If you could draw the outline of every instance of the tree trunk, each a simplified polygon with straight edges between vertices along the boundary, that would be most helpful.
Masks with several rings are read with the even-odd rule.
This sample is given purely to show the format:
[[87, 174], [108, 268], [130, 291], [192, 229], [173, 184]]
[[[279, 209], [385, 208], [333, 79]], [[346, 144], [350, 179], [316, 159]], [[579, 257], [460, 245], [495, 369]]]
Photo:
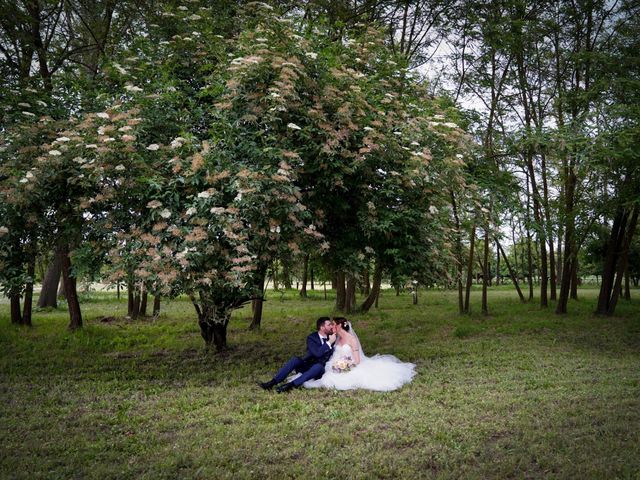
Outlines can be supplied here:
[[54, 253], [45, 273], [43, 280], [38, 303], [38, 308], [45, 308], [50, 307], [57, 308], [58, 287], [60, 282], [62, 262], [62, 259], [59, 254]]
[[553, 231], [551, 225], [551, 212], [549, 202], [549, 196], [548, 179], [546, 161], [546, 156], [543, 152], [541, 155], [541, 171], [543, 187], [543, 195], [542, 202], [544, 209], [544, 215], [546, 234], [546, 238], [548, 242], [549, 250], [549, 262], [550, 284], [550, 299], [554, 302], [557, 298], [556, 273], [555, 257], [554, 252]]
[[153, 316], [156, 317], [159, 315], [161, 307], [161, 298], [160, 294], [155, 294], [154, 297], [153, 312]]
[[11, 322], [13, 324], [22, 324], [21, 303], [21, 298], [19, 294], [15, 293], [10, 295], [10, 300]]
[[454, 218], [455, 222], [456, 240], [456, 275], [458, 291], [458, 299], [459, 313], [464, 314], [464, 300], [462, 279], [463, 271], [462, 237], [461, 228], [457, 207], [457, 204], [453, 190], [450, 190], [450, 195]]
[[29, 260], [27, 267], [27, 276], [28, 278], [26, 284], [24, 300], [24, 305], [22, 319], [21, 323], [28, 326], [32, 326], [32, 313], [33, 293], [35, 277], [35, 256], [32, 256]]
[[560, 293], [556, 309], [556, 314], [563, 314], [567, 313], [567, 307], [572, 281], [572, 272], [575, 271], [574, 264], [577, 259], [577, 252], [573, 249], [575, 245], [575, 227], [574, 196], [577, 180], [573, 168], [572, 161], [564, 157], [563, 162], [564, 185], [562, 192], [564, 196], [564, 214], [565, 218], [564, 229], [564, 247], [561, 278]]
[[363, 286], [363, 295], [369, 295], [371, 290], [371, 283], [369, 267], [367, 267], [365, 271], [365, 274]]
[[381, 285], [382, 275], [382, 270], [379, 259], [375, 264], [373, 275], [373, 284], [367, 297], [364, 301], [360, 307], [360, 310], [365, 313], [368, 312], [376, 300], [379, 294]]
[[139, 313], [140, 316], [145, 317], [147, 316], [147, 311], [146, 313], [147, 308], [148, 298], [148, 292], [143, 283], [142, 287], [143, 291], [142, 291], [140, 304]]
[[517, 275], [512, 268], [504, 251], [497, 239], [496, 238], [496, 242], [505, 262], [511, 278], [514, 285], [518, 294], [519, 298], [522, 303], [526, 302], [518, 283]]
[[283, 282], [286, 290], [287, 289], [292, 289], [291, 273], [290, 272], [289, 262], [284, 260], [282, 261], [283, 271]]
[[356, 299], [355, 300], [356, 284], [356, 279], [352, 274], [347, 275], [345, 302], [345, 313], [349, 314], [354, 312]]
[[133, 310], [132, 308], [131, 319], [134, 319], [133, 320], [137, 319], [140, 313], [140, 304], [141, 302], [140, 293], [137, 289], [134, 291]]
[[307, 285], [308, 277], [309, 257], [309, 253], [304, 256], [303, 266], [302, 287], [299, 293], [299, 295], [303, 298], [307, 298]]
[[528, 300], [530, 301], [534, 298], [533, 279], [533, 266], [531, 242], [532, 241], [530, 228], [531, 222], [531, 198], [529, 184], [529, 175], [527, 172], [526, 176], [527, 184], [526, 182], [527, 205], [526, 223], [525, 224], [527, 243], [526, 242], [527, 254], [528, 280], [529, 288], [529, 296]]
[[624, 299], [627, 300], [631, 300], [630, 287], [630, 276], [628, 262], [627, 265], [625, 269], [624, 280]]
[[[277, 291], [279, 290], [279, 285], [278, 266], [278, 262], [274, 261], [272, 265], [272, 271], [273, 289]], [[266, 279], [266, 274], [265, 277]]]
[[496, 248], [496, 286], [500, 286], [501, 273], [500, 275], [501, 270], [500, 261], [500, 252], [498, 248]]
[[76, 278], [71, 275], [71, 265], [67, 246], [62, 248], [63, 255], [62, 266], [62, 275], [65, 293], [67, 301], [70, 319], [69, 328], [71, 330], [75, 330], [81, 328], [83, 324], [76, 285]]
[[473, 225], [471, 230], [470, 237], [470, 241], [469, 254], [467, 268], [466, 289], [465, 293], [464, 312], [462, 313], [470, 313], [470, 296], [473, 277], [473, 260], [474, 256], [475, 236], [476, 227], [477, 226]]
[[133, 283], [129, 282], [128, 284], [127, 282], [127, 296], [128, 304], [127, 315], [131, 318], [133, 318], [134, 308], [135, 302], [134, 295], [135, 295]]
[[[59, 288], [57, 293], [57, 297], [61, 299], [66, 299], [66, 296], [65, 285], [64, 281], [60, 281], [59, 284]], [[64, 261], [64, 259], [62, 259], [61, 264], [61, 275], [62, 273], [62, 264]]]
[[[579, 261], [577, 257], [575, 257], [572, 263], [571, 275], [571, 279], [570, 298], [574, 300], [578, 300], [577, 289], [579, 281], [578, 272]], [[575, 251], [577, 256], [577, 250], [574, 244], [573, 248], [572, 246], [574, 252]]]
[[560, 288], [560, 286], [562, 279], [563, 257], [562, 253], [563, 253], [562, 247], [563, 233], [561, 229], [558, 234], [556, 253], [556, 280], [557, 288]]
[[204, 303], [201, 308], [195, 303], [194, 303], [198, 316], [199, 324], [201, 331], [201, 335], [204, 340], [207, 347], [215, 347], [218, 352], [225, 350], [227, 346], [227, 328], [231, 315], [230, 311], [218, 308], [214, 305]]
[[337, 271], [336, 274], [336, 310], [343, 312], [345, 309], [346, 294], [345, 281], [345, 276], [343, 271]]
[[259, 329], [261, 325], [263, 310], [263, 306], [265, 290], [265, 281], [267, 273], [267, 267], [260, 267], [256, 275], [256, 289], [258, 293], [257, 297], [253, 301], [253, 312], [252, 321], [249, 327], [250, 330]]
[[311, 290], [315, 290], [314, 273], [313, 265], [311, 265], [310, 270], [310, 286]]
[[484, 259], [483, 264], [483, 273], [482, 296], [482, 312], [485, 316], [489, 314], [488, 309], [488, 303], [487, 292], [489, 281], [489, 249], [489, 238], [488, 227], [485, 227], [484, 246], [484, 250], [483, 255]]
[[629, 210], [620, 208], [616, 214], [608, 243], [604, 266], [601, 286], [596, 313], [600, 314], [613, 315], [616, 307], [622, 284], [622, 280], [628, 267], [628, 254], [630, 246], [637, 224], [640, 209], [636, 206], [630, 213]]
[[605, 315], [607, 311], [614, 282], [619, 253], [620, 252], [628, 219], [628, 211], [620, 206], [616, 213], [609, 237], [604, 261], [601, 286], [599, 294], [598, 303], [596, 309], [596, 313]]

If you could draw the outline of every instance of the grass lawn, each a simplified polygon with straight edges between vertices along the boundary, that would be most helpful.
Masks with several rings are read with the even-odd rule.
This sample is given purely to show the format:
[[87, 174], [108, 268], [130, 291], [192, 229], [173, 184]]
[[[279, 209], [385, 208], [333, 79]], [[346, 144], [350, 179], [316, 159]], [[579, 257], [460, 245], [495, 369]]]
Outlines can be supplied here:
[[236, 311], [230, 325], [228, 352], [220, 356], [205, 350], [188, 300], [165, 301], [160, 319], [101, 323], [99, 317], [125, 315], [127, 298], [117, 301], [114, 294], [86, 294], [82, 305], [86, 328], [73, 334], [66, 330], [66, 311], [35, 312], [33, 329], [10, 326], [7, 299], [0, 301], [0, 478], [150, 478], [224, 478], [387, 479], [418, 478], [572, 478], [581, 479], [640, 478], [640, 290], [632, 290], [632, 302], [621, 300], [616, 318], [592, 316], [598, 290], [585, 288], [579, 291], [580, 300], [569, 302], [570, 315], [560, 317], [533, 304], [520, 305], [511, 288], [499, 287], [489, 293], [490, 317], [479, 315], [479, 292], [474, 292], [473, 306], [478, 313], [468, 317], [458, 317], [455, 291], [420, 291], [420, 305], [412, 305], [410, 295], [384, 291], [378, 309], [351, 318], [367, 354], [390, 353], [418, 365], [415, 380], [396, 392], [297, 390], [285, 395], [262, 391], [254, 382], [267, 379], [292, 354], [302, 353], [306, 334], [314, 329], [315, 317], [332, 313], [332, 296], [324, 300], [322, 291], [311, 292], [312, 298], [302, 302], [294, 292], [269, 294], [261, 331], [247, 331], [250, 311]]

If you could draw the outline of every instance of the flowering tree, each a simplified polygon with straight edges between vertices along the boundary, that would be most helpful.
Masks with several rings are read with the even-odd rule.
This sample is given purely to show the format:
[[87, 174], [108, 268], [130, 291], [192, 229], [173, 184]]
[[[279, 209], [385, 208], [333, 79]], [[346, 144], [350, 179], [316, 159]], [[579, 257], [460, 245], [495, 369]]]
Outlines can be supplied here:
[[[11, 143], [2, 166], [10, 177], [11, 193], [39, 213], [40, 222], [48, 218], [63, 247], [94, 239], [96, 250], [109, 247], [110, 279], [145, 286], [165, 295], [188, 294], [194, 305], [204, 341], [221, 349], [226, 346], [226, 330], [232, 310], [260, 296], [266, 270], [276, 257], [313, 250], [331, 254], [331, 265], [354, 276], [374, 257], [379, 268], [420, 278], [418, 271], [433, 260], [436, 248], [447, 249], [442, 236], [443, 198], [438, 192], [444, 183], [460, 184], [460, 160], [439, 144], [463, 138], [455, 124], [432, 121], [440, 108], [395, 61], [376, 30], [368, 30], [352, 40], [337, 42], [329, 33], [276, 15], [264, 4], [250, 4], [237, 29], [221, 35], [211, 9], [194, 2], [162, 12], [148, 34], [134, 39], [122, 58], [105, 69], [103, 111], [84, 113], [65, 121], [36, 120], [42, 131], [40, 141], [22, 150], [19, 134]], [[73, 327], [82, 324], [77, 301], [70, 305]], [[18, 161], [15, 154], [24, 151], [29, 155]], [[72, 278], [67, 262], [65, 279]]]

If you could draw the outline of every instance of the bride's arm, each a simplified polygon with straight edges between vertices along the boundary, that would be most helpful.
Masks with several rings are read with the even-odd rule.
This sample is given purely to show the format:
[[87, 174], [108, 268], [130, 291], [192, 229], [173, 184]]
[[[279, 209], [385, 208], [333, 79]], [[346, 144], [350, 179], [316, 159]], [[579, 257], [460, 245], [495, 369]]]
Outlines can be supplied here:
[[353, 360], [355, 364], [359, 364], [361, 360], [358, 342], [357, 342], [353, 336], [350, 336], [349, 341], [350, 346], [353, 353]]

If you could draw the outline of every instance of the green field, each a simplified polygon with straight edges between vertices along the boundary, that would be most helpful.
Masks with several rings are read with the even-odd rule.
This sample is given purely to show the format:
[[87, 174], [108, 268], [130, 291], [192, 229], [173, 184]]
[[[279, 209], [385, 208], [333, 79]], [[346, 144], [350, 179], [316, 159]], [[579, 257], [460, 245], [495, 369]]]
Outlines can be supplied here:
[[468, 478], [640, 478], [640, 291], [632, 290], [632, 302], [621, 300], [616, 318], [593, 316], [597, 289], [580, 289], [580, 300], [569, 302], [570, 315], [559, 317], [532, 304], [520, 305], [511, 289], [501, 287], [490, 292], [490, 317], [479, 315], [479, 292], [474, 292], [473, 306], [478, 313], [468, 317], [458, 317], [455, 291], [420, 292], [420, 305], [413, 306], [409, 295], [383, 291], [379, 309], [351, 317], [367, 354], [390, 353], [418, 365], [415, 380], [397, 392], [298, 390], [282, 395], [258, 389], [256, 380], [265, 380], [293, 353], [302, 353], [305, 335], [314, 328], [315, 317], [332, 313], [332, 291], [326, 301], [318, 290], [305, 302], [292, 291], [284, 295], [270, 292], [261, 331], [248, 331], [249, 310], [237, 311], [230, 325], [229, 351], [221, 355], [205, 351], [190, 304], [185, 300], [166, 301], [157, 320], [99, 322], [102, 316], [122, 317], [126, 311], [125, 299], [117, 301], [114, 294], [84, 294], [85, 328], [73, 334], [66, 330], [66, 311], [36, 312], [31, 330], [9, 324], [7, 301], [0, 303], [0, 478], [40, 478], [205, 478], [333, 478], [337, 479]]

